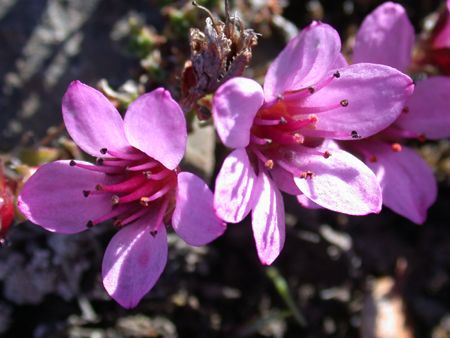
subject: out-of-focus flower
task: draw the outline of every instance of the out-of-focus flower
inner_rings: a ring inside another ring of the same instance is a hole
[[[103,282],[107,291],[118,303],[127,308],[134,307],[156,282],[164,268],[167,258],[166,224],[171,218],[174,231],[190,245],[203,245],[221,235],[225,228],[223,222],[216,217],[213,208],[213,195],[205,183],[195,175],[177,170],[184,153],[187,135],[186,124],[183,113],[168,91],[160,88],[140,97],[130,105],[124,120],[110,102],[98,91],[75,80],[69,87],[63,99],[63,118],[69,134],[84,151],[98,159],[96,165],[81,161],[57,161],[41,166],[25,184],[19,196],[18,204],[21,211],[29,220],[50,231],[69,234],[80,232],[111,219],[120,230],[112,239],[106,250],[102,265]]]
[[[218,134],[225,145],[235,149],[225,160],[216,180],[215,205],[218,215],[226,221],[234,223],[239,222],[252,210],[252,224],[259,258],[263,264],[271,264],[279,254],[283,246],[285,235],[284,208],[280,190],[295,195],[304,195],[308,200],[328,209],[354,215],[362,215],[381,210],[381,191],[374,175],[366,165],[351,154],[336,147],[331,140],[323,143],[323,139],[352,140],[370,136],[389,126],[400,115],[407,97],[412,93],[413,83],[409,77],[390,67],[372,64],[346,65],[340,52],[341,44],[338,34],[331,26],[316,22],[305,29],[289,43],[271,65],[265,78],[264,89],[255,81],[238,77],[230,80],[220,87],[213,98],[213,117]]]
[[[5,236],[9,229],[12,224],[14,217],[14,196],[12,191],[7,182],[3,169],[3,164],[4,163],[0,162],[0,242],[4,240]]]
[[[407,139],[438,139],[450,136],[450,108],[448,104],[448,96],[450,92],[450,78],[443,76],[435,76],[417,82],[413,94],[407,101],[401,115],[394,124],[373,137],[357,142],[347,143],[346,147],[362,156],[367,164],[376,174],[383,191],[383,203],[394,211],[416,223],[423,223],[426,218],[427,210],[435,201],[437,194],[437,185],[431,169],[419,156],[415,151],[399,144]],[[366,62],[374,62],[389,65],[402,71],[406,71],[411,62],[411,56],[414,43],[414,30],[403,7],[398,4],[387,2],[377,8],[367,16],[356,36],[353,58],[353,63]]]

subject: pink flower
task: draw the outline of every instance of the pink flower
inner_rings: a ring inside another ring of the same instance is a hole
[[[372,135],[385,128],[397,118],[413,88],[411,79],[393,68],[381,65],[370,64],[346,65],[340,52],[341,44],[337,32],[330,26],[320,23],[313,23],[290,42],[271,65],[265,78],[264,89],[255,81],[244,78],[231,79],[219,88],[213,99],[213,117],[218,134],[225,145],[235,149],[225,160],[216,180],[214,205],[219,216],[228,222],[235,223],[241,221],[252,209],[252,227],[259,257],[263,264],[271,264],[281,252],[285,238],[285,226],[283,201],[280,191],[301,196],[325,208],[353,215],[362,215],[381,210],[381,191],[374,175],[366,165],[354,156],[323,139],[349,140]]]
[[[450,77],[435,76],[417,82],[413,94],[406,103],[403,112],[393,125],[372,138],[345,145],[350,149],[363,156],[369,167],[375,172],[383,191],[383,203],[394,211],[416,223],[422,223],[426,220],[427,209],[434,203],[437,193],[436,182],[431,169],[418,155],[415,151],[400,145],[402,140],[415,138],[422,139],[437,139],[450,136],[450,109],[448,103],[448,96],[450,92]],[[378,62],[394,67],[402,71],[406,71],[411,62],[411,55],[414,42],[414,31],[403,7],[397,4],[389,2],[381,5],[366,17],[356,37],[353,58],[353,62]]]
[[[63,117],[69,134],[84,151],[98,159],[96,165],[80,161],[56,161],[43,166],[27,181],[20,194],[18,203],[21,211],[29,220],[50,231],[69,234],[80,232],[111,219],[115,220],[115,225],[120,229],[110,242],[105,253],[102,266],[103,282],[108,293],[121,305],[126,308],[134,307],[153,286],[161,275],[167,260],[167,239],[165,223],[171,220],[175,232],[188,243],[196,246],[206,244],[222,234],[225,228],[223,222],[216,217],[213,208],[213,195],[205,183],[195,175],[179,171],[177,167],[184,154],[187,136],[186,124],[183,113],[168,91],[160,88],[142,96],[131,104],[123,121],[118,111],[100,92],[75,80],[69,87],[63,99]]]

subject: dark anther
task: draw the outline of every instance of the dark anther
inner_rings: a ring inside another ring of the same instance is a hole
[[[409,113],[409,107],[406,106],[402,109],[402,113]]]
[[[157,231],[150,231],[150,233],[152,237],[156,237],[157,233]]]
[[[315,88],[313,87],[309,87],[307,88],[311,95],[312,94],[315,92]]]
[[[309,179],[307,178],[312,179],[314,175],[314,173],[313,172],[308,170],[309,171],[303,172],[300,174],[300,178],[305,179]]]
[[[371,155],[369,158],[369,161],[372,163],[374,163],[378,161],[377,157],[375,155]]]
[[[323,157],[326,159],[328,159],[331,155],[331,153],[327,150],[323,153]]]
[[[97,184],[95,187],[96,190],[98,191],[102,191],[103,189],[101,185],[102,184]]]
[[[101,148],[100,151],[101,154],[106,154],[107,152],[107,148]]]
[[[358,133],[358,132],[354,130],[352,131],[351,132],[351,137],[354,139],[360,139],[361,137]]]
[[[101,158],[97,158],[96,160],[96,164],[99,165],[103,165],[104,160]]]
[[[421,133],[422,134],[419,134],[417,138],[419,142],[424,143],[427,139],[425,134]]]
[[[89,196],[91,192],[87,190],[83,190],[83,195],[84,197],[88,197]]]
[[[87,228],[92,228],[94,225],[94,223],[90,220],[89,220],[86,225]]]
[[[347,107],[349,103],[347,99],[342,100],[340,101],[340,105],[344,107]]]
[[[332,75],[336,78],[340,78],[341,75],[339,71],[337,71]]]
[[[76,165],[76,162],[73,160],[72,159],[69,163],[69,165],[73,167],[74,166]]]

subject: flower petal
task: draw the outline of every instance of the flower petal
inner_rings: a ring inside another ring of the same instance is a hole
[[[226,222],[237,223],[243,220],[248,214],[253,207],[254,201],[252,193],[256,179],[256,175],[249,159],[245,149],[236,149],[226,158],[216,179],[214,198],[214,207],[218,216]]]
[[[271,265],[279,255],[284,245],[285,239],[285,215],[283,199],[281,193],[265,173],[262,171],[258,177],[258,181],[256,185],[257,193],[257,198],[252,213],[252,223],[253,235],[255,240],[258,256],[262,264],[267,265]]]
[[[89,154],[96,157],[102,156],[99,149],[106,148],[117,151],[125,150],[129,145],[124,133],[122,118],[117,110],[105,96],[97,90],[78,81],[73,81],[69,86],[62,100],[62,109],[64,122],[69,134],[79,147]]]
[[[449,103],[450,83],[450,77],[440,76],[435,76],[422,81],[417,82],[415,88],[414,93],[406,104],[409,110],[408,112],[401,115],[396,124],[403,129],[425,135],[428,139],[438,139],[450,136],[450,107]]]
[[[323,156],[313,155],[300,151],[295,153],[293,160],[297,167],[305,172],[308,171],[312,172],[312,177],[301,178],[295,176],[294,181],[305,196],[322,207],[335,211],[353,215],[364,215],[370,213],[378,213],[381,209],[381,190],[374,174],[365,164],[348,152],[338,149],[334,149],[331,153],[330,157],[325,159]]]
[[[295,184],[293,175],[285,170],[279,166],[275,165],[270,171],[271,178],[276,185],[278,189],[282,191],[291,195],[298,195],[302,193]]]
[[[176,206],[172,218],[172,224],[175,231],[181,238],[189,244],[195,246],[199,246],[207,244],[223,234],[226,228],[225,224],[215,214],[213,203],[213,194],[205,182],[195,175],[187,172],[181,172],[178,176],[178,185],[176,199]]]
[[[406,11],[401,5],[390,2],[386,2],[379,6],[365,18],[357,34],[353,54],[353,62],[358,63],[362,62],[377,63],[387,65],[396,68],[401,71],[405,71],[411,63],[411,58],[415,37],[414,29],[408,18]]]
[[[322,209],[322,206],[319,205],[308,198],[305,195],[301,194],[296,196],[298,203],[305,208],[312,209]]]
[[[165,167],[172,170],[176,168],[184,155],[187,141],[187,131],[185,117],[179,105],[173,99],[168,91],[162,88],[158,88],[149,93],[142,95],[130,105],[125,116],[125,130],[126,136],[130,144],[162,163]]]
[[[388,66],[359,63],[340,69],[340,77],[333,80],[330,84],[314,93],[301,103],[301,108],[307,108],[311,112],[316,106],[323,110],[316,125],[317,130],[342,132],[342,136],[336,136],[335,139],[352,139],[352,130],[356,131],[361,137],[367,137],[376,133],[387,127],[397,119],[404,107],[407,99],[412,93],[414,86],[412,80],[404,74]]]
[[[151,213],[136,222],[122,228],[112,239],[106,249],[102,265],[102,273],[104,286],[109,295],[121,305],[125,308],[132,308],[136,306],[146,293],[150,291],[159,278],[166,264],[168,247],[167,242],[167,234],[163,224],[154,236],[150,232],[155,227],[156,213]]]
[[[420,224],[424,222],[426,218],[428,208],[433,204],[437,197],[437,184],[431,169],[421,157],[413,150],[403,146],[401,152],[394,152],[388,144],[384,144],[380,142],[371,141],[363,143],[366,151],[376,156],[376,162],[367,161],[367,165],[374,171],[380,183],[383,193],[383,204],[399,214],[407,218],[416,223]]]
[[[213,98],[213,112],[214,123],[218,134],[224,144],[229,147],[234,148],[244,147],[248,145],[250,140],[250,130],[253,124],[254,117],[264,101],[263,91],[260,85],[253,80],[241,77],[237,77],[228,81],[219,88]]]
[[[83,190],[94,190],[97,184],[110,184],[110,179],[103,173],[91,171],[77,167],[71,167],[68,161],[56,161],[41,166],[26,182],[20,193],[18,200],[18,206],[21,212],[31,221],[50,231],[69,234],[84,231],[88,222],[110,212],[112,207],[110,195],[102,194],[93,194],[87,197],[83,195]]]
[[[264,89],[266,100],[276,99],[279,95],[288,90],[295,90],[308,87],[316,83],[324,77],[341,60],[340,57],[341,42],[338,33],[329,25],[318,22],[314,22],[304,29],[293,39],[288,44],[273,62],[269,68],[265,78]]]

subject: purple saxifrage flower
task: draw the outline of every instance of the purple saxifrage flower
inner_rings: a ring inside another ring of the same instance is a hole
[[[29,220],[50,231],[69,234],[83,231],[93,226],[112,219],[119,230],[109,243],[104,256],[102,265],[103,283],[107,291],[118,303],[127,308],[134,307],[154,285],[164,269],[167,259],[167,237],[165,224],[170,221],[176,233],[189,244],[196,246],[206,244],[222,234],[225,229],[224,223],[216,217],[213,207],[213,194],[201,179],[187,172],[179,172],[178,165],[184,154],[187,137],[186,123],[182,110],[166,90],[159,88],[140,97],[130,105],[124,119],[106,97],[96,90],[75,80],[69,87],[63,99],[63,118],[69,134],[84,151],[98,159],[96,165],[81,161],[57,161],[42,166],[25,184],[19,196],[18,204],[21,211]]]
[[[414,93],[406,102],[402,114],[391,126],[370,138],[356,142],[346,143],[344,147],[362,156],[367,164],[375,173],[383,190],[383,203],[392,210],[416,223],[422,223],[426,220],[427,210],[434,202],[437,196],[437,185],[432,170],[420,156],[413,150],[399,144],[407,139],[438,139],[450,136],[450,108],[449,104],[450,82],[450,77],[444,76],[434,76],[416,82]],[[377,8],[365,18],[356,36],[353,58],[353,63],[366,62],[378,62],[394,67],[402,71],[406,71],[411,63],[412,51],[414,44],[414,30],[403,7],[388,1]]]
[[[264,89],[255,81],[244,78],[231,79],[219,88],[213,99],[213,117],[218,134],[225,145],[235,149],[225,160],[216,180],[214,203],[217,214],[227,222],[235,223],[241,221],[252,209],[252,226],[258,254],[262,264],[271,264],[279,254],[284,244],[285,234],[284,205],[280,191],[303,197],[328,209],[354,215],[362,215],[373,212],[379,212],[381,207],[381,191],[374,175],[364,163],[349,153],[340,149],[327,139],[348,140],[370,136],[387,127],[399,116],[407,98],[413,90],[413,83],[409,77],[390,67],[373,64],[362,64],[347,66],[340,52],[341,44],[337,32],[330,26],[320,23],[313,23],[292,40],[271,65],[265,78]]]

